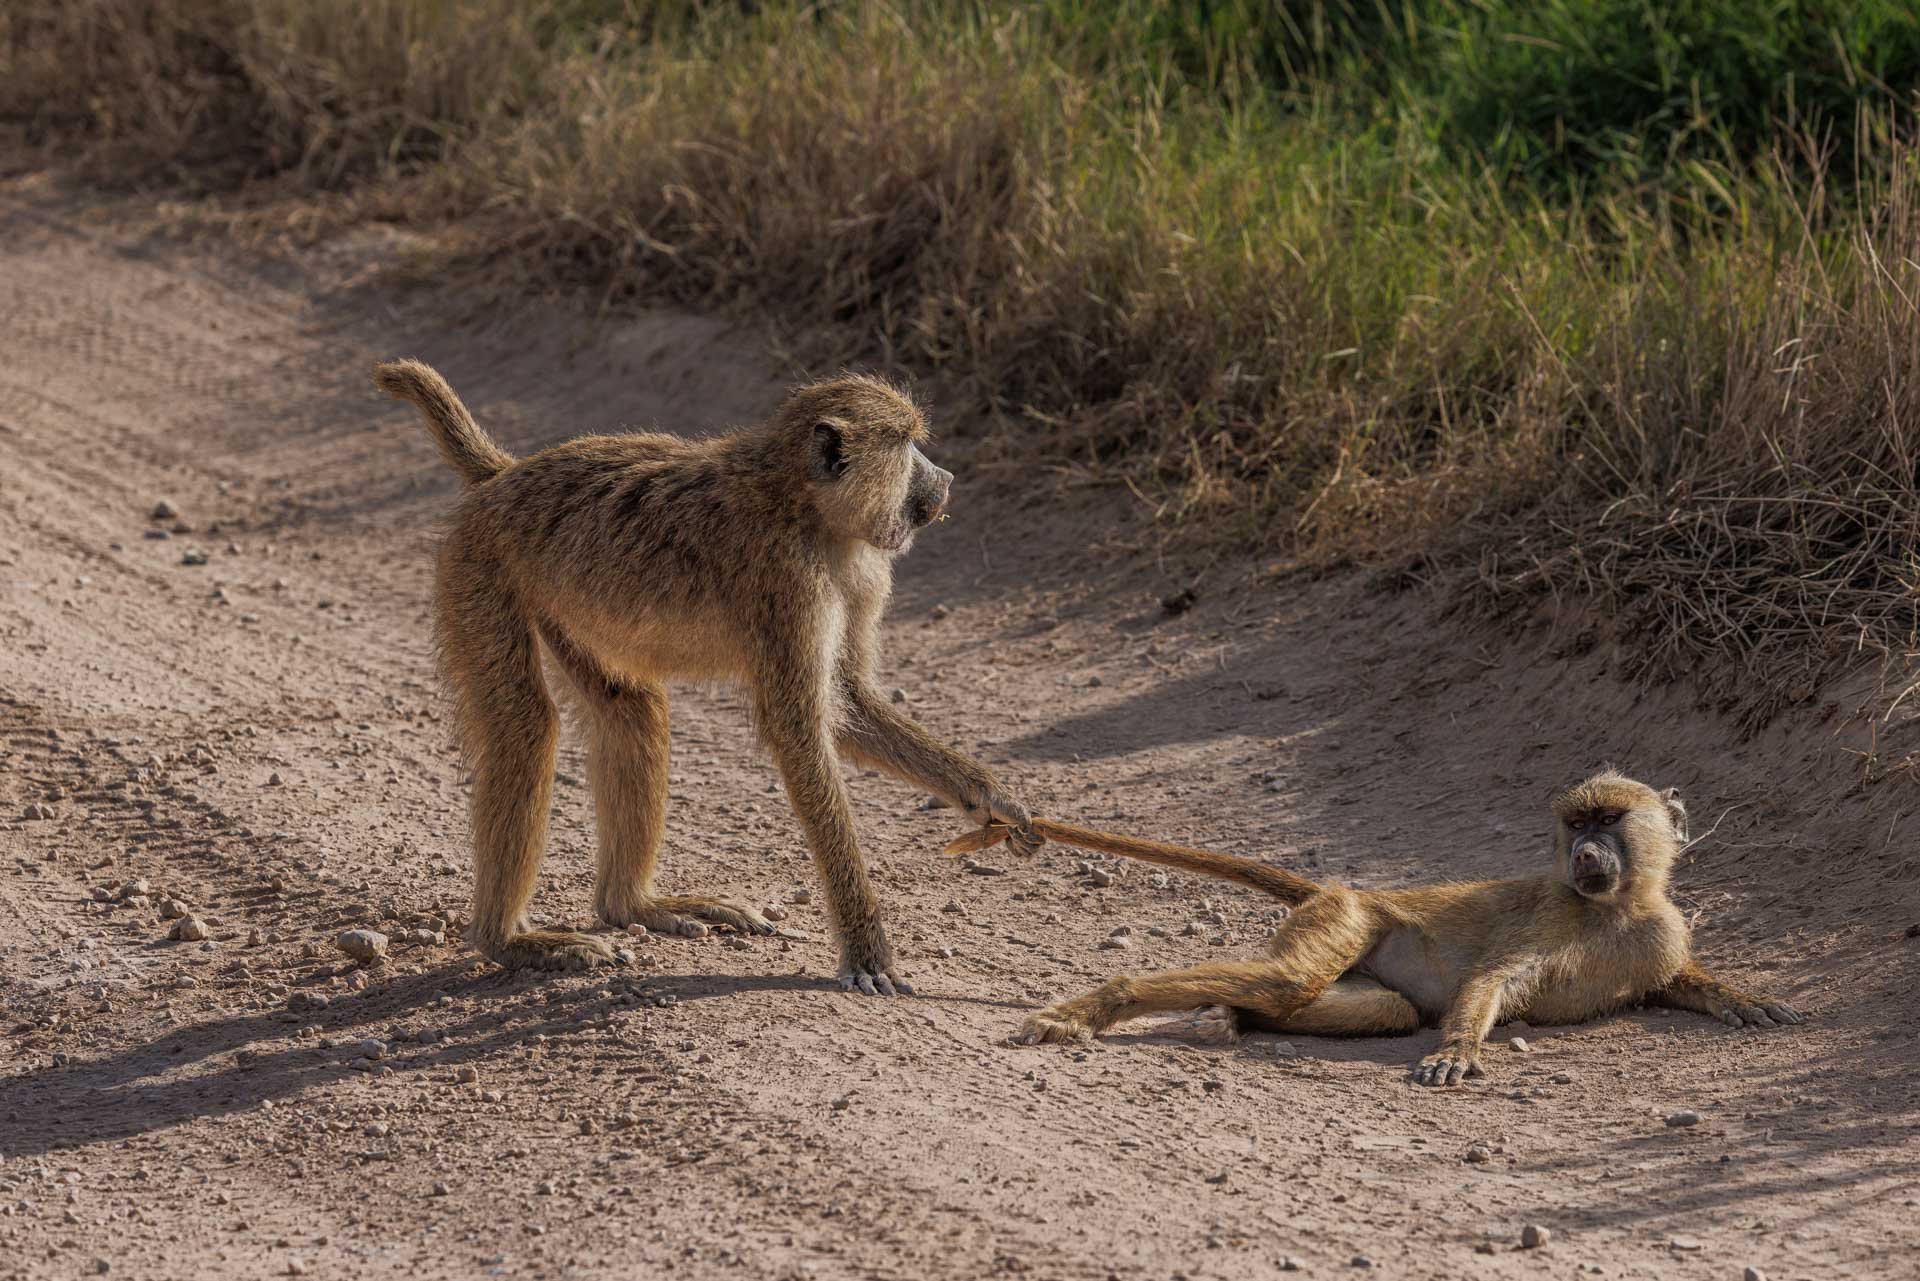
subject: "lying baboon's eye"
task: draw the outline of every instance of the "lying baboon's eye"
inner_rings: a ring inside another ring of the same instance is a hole
[[[1617,812],[1604,815],[1601,821],[1606,825],[1610,826],[1616,823],[1622,815]]]
[[[1583,831],[1587,825],[1585,820],[1569,820],[1569,826],[1572,830],[1579,831]]]

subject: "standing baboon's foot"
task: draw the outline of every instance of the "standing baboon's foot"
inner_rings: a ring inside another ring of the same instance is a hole
[[[914,987],[897,973],[893,951],[881,925],[876,921],[860,934],[849,937],[843,944],[837,980],[843,990],[871,995],[914,995]]]
[[[618,904],[603,900],[597,910],[601,919],[614,926],[641,925],[652,933],[697,938],[707,934],[707,923],[724,926],[744,934],[772,934],[776,932],[774,924],[752,908],[725,898],[697,896],[662,896],[632,899]]]
[[[509,969],[527,968],[554,971],[584,971],[599,965],[613,965],[618,959],[611,944],[605,939],[572,931],[539,930],[513,934],[500,944],[482,947],[482,951],[497,963]]]

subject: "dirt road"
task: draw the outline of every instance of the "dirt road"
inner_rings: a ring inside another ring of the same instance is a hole
[[[1707,960],[1812,1012],[1805,1028],[1735,1033],[1694,1016],[1645,1010],[1580,1028],[1496,1029],[1488,1080],[1453,1092],[1411,1086],[1405,1069],[1434,1038],[1195,1046],[1150,1025],[1081,1050],[1006,1046],[1021,1012],[1123,970],[1250,953],[1272,917],[1252,894],[1127,866],[1097,887],[1067,850],[986,859],[1004,875],[970,875],[938,852],[961,823],[872,774],[853,781],[863,835],[917,999],[841,995],[800,835],[729,691],[679,690],[665,885],[783,904],[808,942],[651,939],[632,968],[582,977],[506,976],[441,934],[465,904],[464,791],[431,661],[426,614],[434,521],[454,487],[410,413],[369,390],[374,358],[413,353],[441,367],[487,425],[516,449],[626,423],[701,429],[763,412],[784,380],[754,335],[678,315],[604,322],[369,282],[399,248],[374,235],[270,263],[145,235],[137,207],[96,205],[33,180],[0,188],[0,1276],[848,1277],[1245,1278],[1284,1270],[1410,1277],[1913,1277],[1920,1236],[1920,1001],[1913,997],[1920,876],[1911,781],[1856,789],[1861,749],[1898,761],[1920,736],[1911,706],[1867,729],[1858,692],[1744,745],[1678,691],[1640,696],[1609,679],[1606,648],[1564,657],[1546,627],[1510,637],[1440,625],[1433,600],[1370,595],[1356,582],[1259,584],[1246,565],[1206,574],[1195,609],[1169,618],[1157,599],[1187,580],[1101,540],[1133,514],[1100,498],[1019,504],[960,440],[956,510],[902,565],[886,669],[918,718],[998,766],[1040,813],[1255,853],[1360,885],[1520,872],[1540,863],[1549,791],[1607,761],[1683,791],[1708,838],[1677,878]],[[586,919],[592,823],[577,743],[565,748],[541,917]],[[333,948],[339,931],[362,925],[417,939],[363,970]],[[212,937],[172,942],[164,899],[181,900]],[[1520,1248],[1524,1224],[1551,1230],[1545,1247]]]

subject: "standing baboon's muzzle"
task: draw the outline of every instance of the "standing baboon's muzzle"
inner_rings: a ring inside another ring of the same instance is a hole
[[[953,474],[943,469],[929,464],[927,471],[916,477],[915,487],[907,503],[906,515],[911,527],[918,528],[927,525],[944,513],[950,496]]]
[[[1579,836],[1573,843],[1570,854],[1570,875],[1574,888],[1583,895],[1609,894],[1618,888],[1622,879],[1623,865],[1619,852],[1612,837],[1603,833]]]

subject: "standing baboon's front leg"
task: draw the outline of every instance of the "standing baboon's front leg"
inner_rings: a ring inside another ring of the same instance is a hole
[[[1648,1003],[1706,1014],[1734,1027],[1750,1026],[1765,1027],[1801,1023],[1805,1017],[1784,1002],[1751,993],[1713,977],[1694,961],[1690,960],[1668,983],[1647,996]]]
[[[912,993],[912,987],[895,972],[896,961],[881,919],[880,908],[858,848],[850,802],[830,736],[826,687],[800,678],[806,667],[799,662],[761,675],[755,691],[756,719],[780,770],[792,806],[805,831],[815,865],[824,884],[829,914],[841,951],[838,977],[843,988],[871,994]]]
[[[1012,829],[1008,842],[1021,853],[1033,853],[1044,841],[1031,828],[1031,818],[1024,804],[1002,790],[991,770],[934,738],[916,722],[894,710],[867,682],[850,672],[842,675],[843,720],[837,740],[843,753],[860,764],[876,768],[921,788],[963,811],[980,827],[997,822]]]

